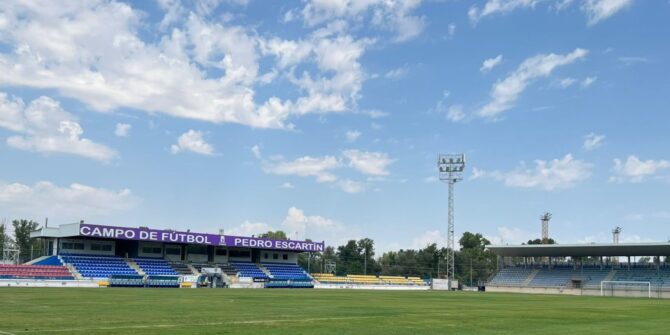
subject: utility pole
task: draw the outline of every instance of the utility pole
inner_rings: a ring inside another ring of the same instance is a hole
[[[472,269],[472,257],[470,257],[470,287],[472,287],[472,280],[473,282],[472,276],[473,278]]]
[[[448,183],[448,226],[447,249],[447,277],[449,280],[449,286],[455,277],[454,223],[454,184],[462,179],[462,175],[465,165],[465,154],[440,154],[438,157],[438,161],[439,177],[441,181]]]
[[[364,250],[364,275],[367,275],[367,247],[365,247]]]

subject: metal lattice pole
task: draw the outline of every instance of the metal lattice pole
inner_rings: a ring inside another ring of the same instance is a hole
[[[453,280],[455,276],[455,269],[454,234],[454,186],[455,182],[451,177],[448,183],[449,194],[448,195],[448,226],[447,249],[447,272],[449,280]]]
[[[454,184],[462,179],[462,175],[465,165],[465,154],[452,154],[442,155],[442,154],[438,156],[438,165],[440,180],[448,183],[448,217],[447,256],[447,277],[449,280],[450,286],[455,277],[455,259],[454,230]]]

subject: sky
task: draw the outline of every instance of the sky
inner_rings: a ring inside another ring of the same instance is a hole
[[[625,0],[487,0],[483,1],[357,0],[256,1],[252,0],[160,1],[23,1],[0,2],[0,219],[28,218],[55,225],[77,222],[124,226],[141,226],[244,235],[282,228],[293,239],[311,238],[334,246],[363,237],[374,238],[378,252],[403,248],[421,248],[432,242],[445,246],[447,219],[447,185],[438,180],[436,161],[438,153],[463,153],[468,157],[463,180],[456,184],[455,213],[456,235],[478,231],[494,243],[518,244],[541,236],[540,214],[551,212],[550,236],[560,243],[610,243],[612,228],[622,226],[621,242],[670,241],[670,1]]]

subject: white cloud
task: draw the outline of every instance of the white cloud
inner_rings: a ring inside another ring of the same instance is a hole
[[[304,177],[315,177],[318,182],[335,182],[338,178],[330,171],[339,167],[340,167],[340,162],[333,156],[316,157],[304,156],[292,161],[264,162],[264,171],[267,173],[281,175],[294,175]]]
[[[478,23],[482,18],[496,14],[505,15],[518,9],[533,8],[538,4],[547,2],[543,0],[488,0],[482,8],[475,6],[470,7],[468,14],[470,21],[474,24]],[[601,21],[610,17],[624,9],[632,5],[634,0],[582,0],[581,10],[587,15],[589,27]],[[558,0],[550,8],[554,9],[559,12],[571,6],[574,0]]]
[[[248,220],[243,222],[240,226],[232,228],[224,232],[228,235],[239,236],[248,236],[257,235],[271,231],[276,230],[271,226],[265,223],[259,222],[252,222]]]
[[[388,155],[384,153],[374,152],[367,152],[356,150],[346,150],[342,153],[349,161],[349,166],[367,175],[378,176],[385,176],[390,174],[387,168],[394,160],[388,157]]]
[[[588,19],[588,25],[594,25],[601,21],[610,17],[620,11],[632,5],[634,0],[585,0],[582,9],[587,15]]]
[[[494,58],[485,59],[480,68],[480,72],[485,73],[489,71],[498,65],[503,61],[503,56],[504,55],[500,54]]]
[[[377,119],[382,118],[388,116],[388,113],[378,110],[365,110],[367,111],[362,111],[362,113],[368,116],[373,119]]]
[[[650,63],[651,61],[650,59],[646,57],[634,56],[622,56],[617,58],[618,61],[623,63],[627,66],[634,65],[632,64],[646,63]]]
[[[20,183],[14,183],[8,184],[0,182],[0,208],[5,213],[13,215],[28,215],[32,218],[59,217],[70,220],[84,218],[90,216],[102,216],[117,212],[126,211],[135,207],[139,200],[128,188],[117,191],[93,187],[77,183],[73,183],[67,187],[61,187],[47,181],[40,181],[31,186]]]
[[[430,176],[426,177],[422,180],[426,183],[436,183],[438,180],[439,179],[435,176]]]
[[[613,171],[615,175],[610,177],[610,181],[619,182],[631,182],[635,183],[644,181],[646,178],[655,176],[663,170],[670,169],[670,161],[664,160],[649,160],[643,161],[634,155],[630,155],[625,161],[618,159],[614,159],[614,164]]]
[[[587,88],[597,81],[597,76],[589,76],[591,77],[586,77],[586,78],[582,80],[580,84],[582,88]]]
[[[424,248],[433,243],[437,244],[438,248],[445,247],[447,243],[447,239],[445,235],[442,231],[438,230],[434,230],[430,231],[426,231],[419,236],[412,239],[411,249],[420,249]]]
[[[285,182],[279,187],[286,189],[294,189],[295,187],[294,185],[289,182]]]
[[[569,7],[575,1],[573,0],[561,0],[555,4],[555,10],[559,12]]]
[[[330,239],[335,234],[344,234],[345,228],[342,224],[330,219],[316,215],[309,216],[305,214],[303,210],[295,207],[290,207],[288,211],[287,215],[281,225],[284,230],[289,236],[293,236],[294,239],[301,239],[310,238],[316,241],[325,240],[326,238]]]
[[[459,122],[465,119],[466,115],[463,109],[463,105],[454,105],[449,107],[447,114],[447,119],[453,122]]]
[[[407,67],[398,67],[387,72],[384,76],[387,79],[398,79],[403,77],[407,75],[408,71]]]
[[[285,175],[291,175],[305,177],[314,177],[318,183],[329,183],[347,193],[357,193],[364,192],[367,188],[370,182],[378,181],[381,178],[389,174],[387,167],[394,161],[386,154],[377,152],[367,152],[356,150],[346,150],[342,153],[343,157],[329,156],[316,157],[308,156],[304,156],[291,161],[286,161],[282,155],[268,160],[262,160],[263,166],[263,171],[268,174]],[[367,182],[357,181],[349,179],[340,179],[333,171],[342,167],[342,159],[348,160],[347,166],[369,176]]]
[[[142,29],[149,25],[145,14],[121,2],[75,2],[64,4],[45,2],[39,5],[17,2],[2,2],[0,9],[3,14],[3,43],[9,47],[0,52],[0,85],[17,86],[53,90],[64,96],[77,99],[96,111],[108,111],[124,108],[216,123],[236,123],[259,128],[292,128],[289,118],[311,113],[343,112],[355,109],[365,75],[359,59],[373,40],[367,39],[358,40],[346,34],[346,30],[326,27],[316,31],[305,40],[288,41],[265,38],[252,29],[234,25],[227,21],[222,22],[208,21],[207,15],[219,4],[215,1],[199,2],[191,14],[182,2],[165,0],[159,3],[165,12],[159,36],[143,40]],[[278,77],[291,77],[296,64],[317,64],[290,81],[300,89],[301,95],[291,99],[271,96],[262,102],[255,98],[255,86],[266,84]],[[274,58],[275,62],[267,73],[261,73],[259,64],[263,58]]]
[[[348,179],[344,179],[346,180],[342,180],[337,183],[338,187],[344,191],[348,193],[353,193],[351,194],[359,193],[365,191],[366,187],[366,184],[362,182],[355,181]]]
[[[604,144],[604,141],[606,136],[601,134],[601,135],[596,134],[592,132],[585,136],[585,139],[583,144],[583,148],[588,151],[596,149],[600,147]]]
[[[486,236],[487,239],[494,245],[508,244],[513,245],[519,245],[525,243],[529,240],[538,238],[538,234],[527,231],[516,227],[511,227],[503,226],[497,228],[498,235],[494,236]]]
[[[533,8],[540,0],[488,0],[482,8],[475,6],[469,7],[468,16],[472,23],[476,23],[484,17],[495,14],[506,14],[520,8]]]
[[[558,82],[558,86],[562,88],[567,88],[571,86],[576,82],[577,82],[577,79],[568,77],[563,79]]]
[[[312,26],[343,19],[359,22],[369,16],[369,20],[373,27],[380,28],[391,32],[395,34],[394,40],[400,42],[409,40],[416,37],[422,32],[426,25],[424,18],[412,14],[414,10],[420,6],[422,0],[404,0],[396,1],[374,0],[344,0],[340,1],[318,0],[309,0],[301,12],[304,20],[307,25]]]
[[[259,145],[256,145],[252,146],[251,150],[254,155],[257,159],[262,159],[262,156]]]
[[[357,140],[362,134],[360,131],[355,130],[353,131],[347,131],[345,135],[348,142],[353,142]]]
[[[304,211],[296,207],[290,207],[287,212],[286,216],[278,226],[261,222],[245,221],[239,226],[226,230],[226,234],[240,236],[245,236],[258,235],[270,231],[283,230],[289,238],[296,240],[302,240],[309,238],[315,241],[322,241],[327,240],[330,245],[338,245],[350,239],[355,237],[354,229],[334,220],[317,215],[306,215]]]
[[[200,131],[196,131],[191,129],[178,137],[177,144],[171,145],[171,151],[174,155],[184,151],[188,151],[199,154],[209,156],[214,155],[215,151],[213,146],[205,141],[203,137],[203,133]]]
[[[0,92],[0,126],[21,134],[9,137],[6,142],[11,147],[22,150],[44,153],[60,153],[76,155],[104,162],[108,162],[117,157],[117,152],[106,146],[82,137],[83,129],[74,116],[62,109],[59,102],[47,97],[42,96],[34,100],[26,107],[22,99],[9,97],[6,93]]]
[[[471,178],[472,179],[491,178],[503,182],[506,186],[524,188],[537,188],[549,191],[574,187],[578,183],[588,179],[591,175],[592,165],[581,160],[574,159],[571,154],[567,154],[561,159],[554,159],[550,161],[536,160],[534,168],[529,168],[522,161],[522,165],[513,170],[505,172],[497,171],[487,171],[479,169],[475,169]]]
[[[504,79],[495,83],[491,91],[491,101],[479,110],[477,114],[481,117],[494,119],[501,113],[513,107],[514,103],[532,81],[538,78],[547,77],[558,67],[570,64],[585,57],[589,51],[578,48],[572,52],[564,55],[550,54],[541,54],[524,60],[514,72]]]
[[[131,127],[131,125],[130,124],[122,123],[117,123],[116,125],[115,132],[114,132],[116,136],[123,137],[127,137],[129,134]]]
[[[452,22],[448,26],[448,34],[451,38],[452,37],[455,35],[456,31],[456,24]]]

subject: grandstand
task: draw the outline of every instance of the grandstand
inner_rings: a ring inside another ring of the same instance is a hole
[[[336,276],[334,274],[326,273],[312,273],[311,276],[318,282],[323,284],[344,285],[358,285],[369,286],[373,285],[386,286],[418,286],[427,287],[428,283],[417,277],[387,276],[358,275]]]
[[[0,268],[0,280],[23,280],[22,284],[29,285],[28,279],[41,280],[40,285],[49,285],[48,280],[59,280],[52,285],[71,285],[67,281],[77,282],[76,287],[84,283],[117,287],[179,287],[180,281],[190,281],[192,287],[196,287],[206,267],[208,276],[216,272],[218,280],[223,280],[224,286],[237,287],[312,288],[314,280],[297,264],[298,254],[307,251],[324,251],[324,242],[279,240],[164,230],[93,225],[79,223],[43,228],[31,233],[31,238],[39,239],[47,246],[47,256],[36,259],[33,264],[4,266]]]
[[[19,281],[27,286],[32,281],[48,286],[50,281],[57,281],[52,286],[104,285],[114,287],[181,287],[196,287],[205,282],[218,281],[216,287],[283,288],[314,288],[429,289],[432,283],[417,277],[351,274],[340,276],[328,273],[307,273],[298,264],[298,254],[305,251],[323,251],[324,243],[301,241],[283,241],[255,238],[140,228],[110,227],[81,223],[45,228],[31,233],[31,237],[41,239],[48,247],[48,256],[40,257],[29,264],[0,266],[0,281],[11,283]],[[533,293],[603,294],[606,287],[613,296],[621,289],[627,295],[642,295],[644,288],[660,297],[670,297],[670,266],[660,263],[661,256],[670,255],[670,243],[639,243],[634,244],[546,245],[488,246],[489,250],[498,256],[498,270],[486,283],[486,291],[528,292]],[[651,263],[635,262],[634,257],[651,256],[655,260]]]
[[[670,297],[670,265],[660,262],[660,256],[670,255],[670,243],[639,243],[632,244],[550,245],[494,246],[489,246],[489,250],[498,255],[499,270],[491,277],[487,284],[487,291],[508,291],[534,293],[559,293],[593,295],[603,294],[603,283],[606,283],[611,295],[645,296],[653,292],[656,297]],[[654,262],[637,263],[634,257],[651,256]]]

